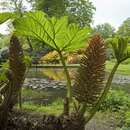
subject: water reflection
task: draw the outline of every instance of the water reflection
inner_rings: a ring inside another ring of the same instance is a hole
[[[43,104],[47,101],[48,103],[53,102],[53,101],[58,99],[59,98],[64,98],[66,94],[66,80],[64,72],[64,70],[60,68],[41,68],[43,69],[37,68],[31,68],[28,73],[27,78],[30,81],[25,85],[27,85],[24,90],[23,100],[26,101],[31,101],[36,103],[37,102],[41,104]],[[125,91],[130,93],[130,88],[129,90],[130,84],[130,76],[119,75],[115,75],[112,85],[112,88],[115,89],[121,89],[125,90]],[[69,74],[70,74],[72,81],[74,78],[74,76],[77,70],[77,68],[69,68]],[[106,76],[107,78],[109,74],[107,72]],[[32,87],[29,87],[30,86]]]
[[[35,78],[33,77],[38,78],[47,78],[51,80],[61,81],[62,80],[66,80],[65,74],[63,69],[59,68],[41,68],[43,69],[37,68],[39,69],[35,68],[31,68],[27,76],[27,77],[31,78]],[[69,68],[69,72],[71,79],[73,79],[76,71],[78,69],[76,68]]]

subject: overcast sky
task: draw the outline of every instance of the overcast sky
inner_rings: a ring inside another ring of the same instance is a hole
[[[95,6],[96,7],[96,11],[94,17],[94,25],[103,23],[107,22],[111,24],[112,25],[117,28],[117,27],[121,25],[124,20],[129,17],[130,17],[130,0],[91,0]]]

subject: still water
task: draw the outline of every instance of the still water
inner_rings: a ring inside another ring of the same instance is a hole
[[[26,77],[26,81],[24,89],[24,93],[29,93],[29,94],[24,94],[23,98],[24,100],[33,101],[37,102],[37,101],[41,103],[45,101],[47,101],[49,102],[59,98],[64,98],[66,94],[66,78],[64,72],[65,71],[61,68],[31,68],[27,74]],[[130,76],[119,75],[115,75],[114,80],[113,78],[112,88],[115,89],[123,89],[128,92],[130,93]],[[76,75],[77,68],[69,68],[69,73],[72,80],[73,81],[74,81],[75,73]],[[109,74],[110,73],[106,73],[106,80],[107,78]],[[38,96],[33,96],[36,95]],[[30,96],[29,95],[30,93]]]

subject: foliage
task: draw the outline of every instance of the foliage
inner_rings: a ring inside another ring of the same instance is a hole
[[[10,37],[8,36],[1,36],[0,39],[0,49],[8,46],[9,45],[9,41]]]
[[[25,9],[26,11],[27,6],[26,8],[27,0],[4,0],[0,2],[0,5],[2,9],[2,11],[7,12],[7,11],[10,12],[19,12],[19,13],[24,11]]]
[[[64,16],[66,11],[66,4],[64,0],[50,0],[52,1],[44,0],[35,0],[35,1],[34,5],[33,5],[36,10],[40,10],[46,13],[50,16],[54,16],[59,17]]]
[[[116,59],[118,63],[119,63],[128,59],[129,57],[130,59],[130,53],[128,49],[128,39],[126,38],[121,37],[118,37],[114,38],[110,41],[112,45],[115,56]]]
[[[118,35],[128,37],[130,36],[130,18],[127,18],[122,24],[119,28],[117,32]]]
[[[107,38],[112,37],[110,36],[114,35],[114,33],[115,29],[108,23],[104,23],[104,24],[97,25],[94,29],[94,33],[97,32],[95,33],[100,33],[101,36],[106,39]]]
[[[43,63],[47,63],[45,62],[50,63],[58,63],[60,59],[58,53],[59,52],[53,51],[50,52],[44,56],[40,59],[40,63],[42,61]]]
[[[63,98],[65,95],[65,89],[63,92],[62,90],[44,89],[44,91],[32,89],[24,88],[22,90],[22,98],[23,100],[22,109],[24,109],[28,111],[32,111],[36,112],[52,114],[57,115],[59,115],[59,113],[62,113],[63,107]]]
[[[9,68],[9,65],[8,60],[7,62],[2,64],[0,68],[0,81],[6,81],[7,79],[6,74]]]
[[[105,41],[106,48],[107,48],[109,56],[111,53],[111,58],[115,59],[114,58],[114,55],[115,51],[113,54],[112,48],[113,48],[112,44],[114,44],[114,41],[115,40],[113,39],[117,39],[117,41],[116,40],[115,41],[116,42],[119,42],[118,41],[119,38],[120,40],[121,38],[126,40],[123,41],[128,43],[121,44],[125,46],[126,44],[127,48],[126,46],[127,50],[129,56],[130,48],[129,39],[130,41],[129,37],[126,37],[116,36],[112,38],[107,38]],[[122,63],[129,63],[129,59],[124,62]],[[116,45],[117,43],[115,43]]]
[[[77,52],[75,53],[69,54],[67,57],[67,61],[65,61],[69,64],[79,64],[82,57],[83,57],[83,53],[81,54],[77,54]]]
[[[122,124],[122,125],[120,129],[116,129],[119,130],[129,130],[130,128],[130,111],[128,110],[126,111],[124,111],[122,117],[123,115]]]
[[[94,15],[95,8],[93,4],[90,0],[68,0],[67,12],[69,16],[70,22],[73,22],[81,24],[79,25],[83,27],[86,26],[90,26],[90,23],[92,23],[93,13]]]
[[[118,112],[122,111],[126,112],[125,111],[129,110],[130,106],[130,98],[129,94],[122,90],[110,90],[106,98],[102,103],[99,109],[100,110],[105,111],[109,110],[114,112]]]
[[[0,24],[1,24],[10,19],[12,19],[16,17],[16,14],[14,13],[10,13],[6,12],[4,13],[0,13]]]
[[[84,47],[84,42],[88,36],[90,31],[90,29],[86,28],[81,29],[78,25],[74,24],[69,24],[68,26],[68,21],[67,17],[63,17],[59,19],[53,18],[55,17],[49,18],[47,17],[45,13],[39,11],[37,12],[30,12],[28,13],[22,18],[15,20],[14,25],[16,29],[15,33],[18,34],[22,35],[35,37],[37,39],[44,42],[55,49],[55,50],[64,51],[72,51],[79,48]]]
[[[75,82],[73,90],[74,92],[74,96],[79,102],[90,106],[90,105],[94,106],[96,103],[101,94],[101,93],[104,88],[103,82],[105,77],[105,59],[106,61],[105,49],[103,39],[98,35],[97,35],[93,37],[91,41],[90,39],[89,46],[85,52],[85,53],[82,59],[81,60],[81,66],[79,70],[78,69],[78,74],[75,79]]]
[[[7,82],[8,78],[7,80],[7,75],[6,75],[8,71],[9,67],[9,66],[8,62],[4,63],[0,66],[0,105],[2,103],[3,99],[3,89],[5,86],[5,82]]]
[[[39,104],[34,104],[30,102],[30,103],[27,102],[23,103],[23,109],[28,111],[32,111],[36,112],[45,113],[56,115],[60,115],[58,114],[62,113],[63,107],[62,101],[63,103],[62,99],[58,99],[57,101],[53,102],[53,103],[46,106],[38,105]],[[53,111],[52,109],[53,107]]]
[[[69,16],[69,21],[72,23],[77,23],[81,25],[79,26],[90,26],[90,24],[92,21],[93,16],[95,9],[94,5],[93,4],[93,3],[88,0],[87,1],[85,0],[50,0],[52,1],[44,0],[33,0],[35,1],[34,6],[36,10],[41,10],[45,12],[50,16],[54,16],[59,17],[66,15]]]
[[[130,127],[130,111],[127,111],[125,115],[125,125],[126,127]]]
[[[30,67],[32,62],[32,58],[29,56],[28,55],[24,56],[24,60],[23,58],[25,64],[26,64],[27,67]]]
[[[78,52],[67,53],[63,52],[62,55],[64,56],[64,60],[65,59],[67,64],[79,64],[82,57],[83,52],[82,54],[78,54]],[[55,51],[50,51],[50,52],[41,58],[39,63],[42,63],[40,62],[45,63],[58,63],[56,64],[60,63],[60,58],[57,52]]]

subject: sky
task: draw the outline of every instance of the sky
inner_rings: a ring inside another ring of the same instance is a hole
[[[107,22],[111,24],[111,25],[117,29],[122,23],[123,21],[129,17],[130,17],[130,0],[91,0],[95,6],[96,7],[96,11],[94,15],[94,21],[93,25],[96,26],[98,24],[106,23]],[[0,25],[0,32],[5,33],[7,33],[6,29],[6,24],[2,25]],[[0,0],[1,1],[3,0]]]
[[[95,6],[96,7],[96,11],[94,17],[94,25],[101,24],[107,22],[109,23],[117,29],[122,23],[125,20],[129,17],[130,17],[130,0],[91,0]]]

